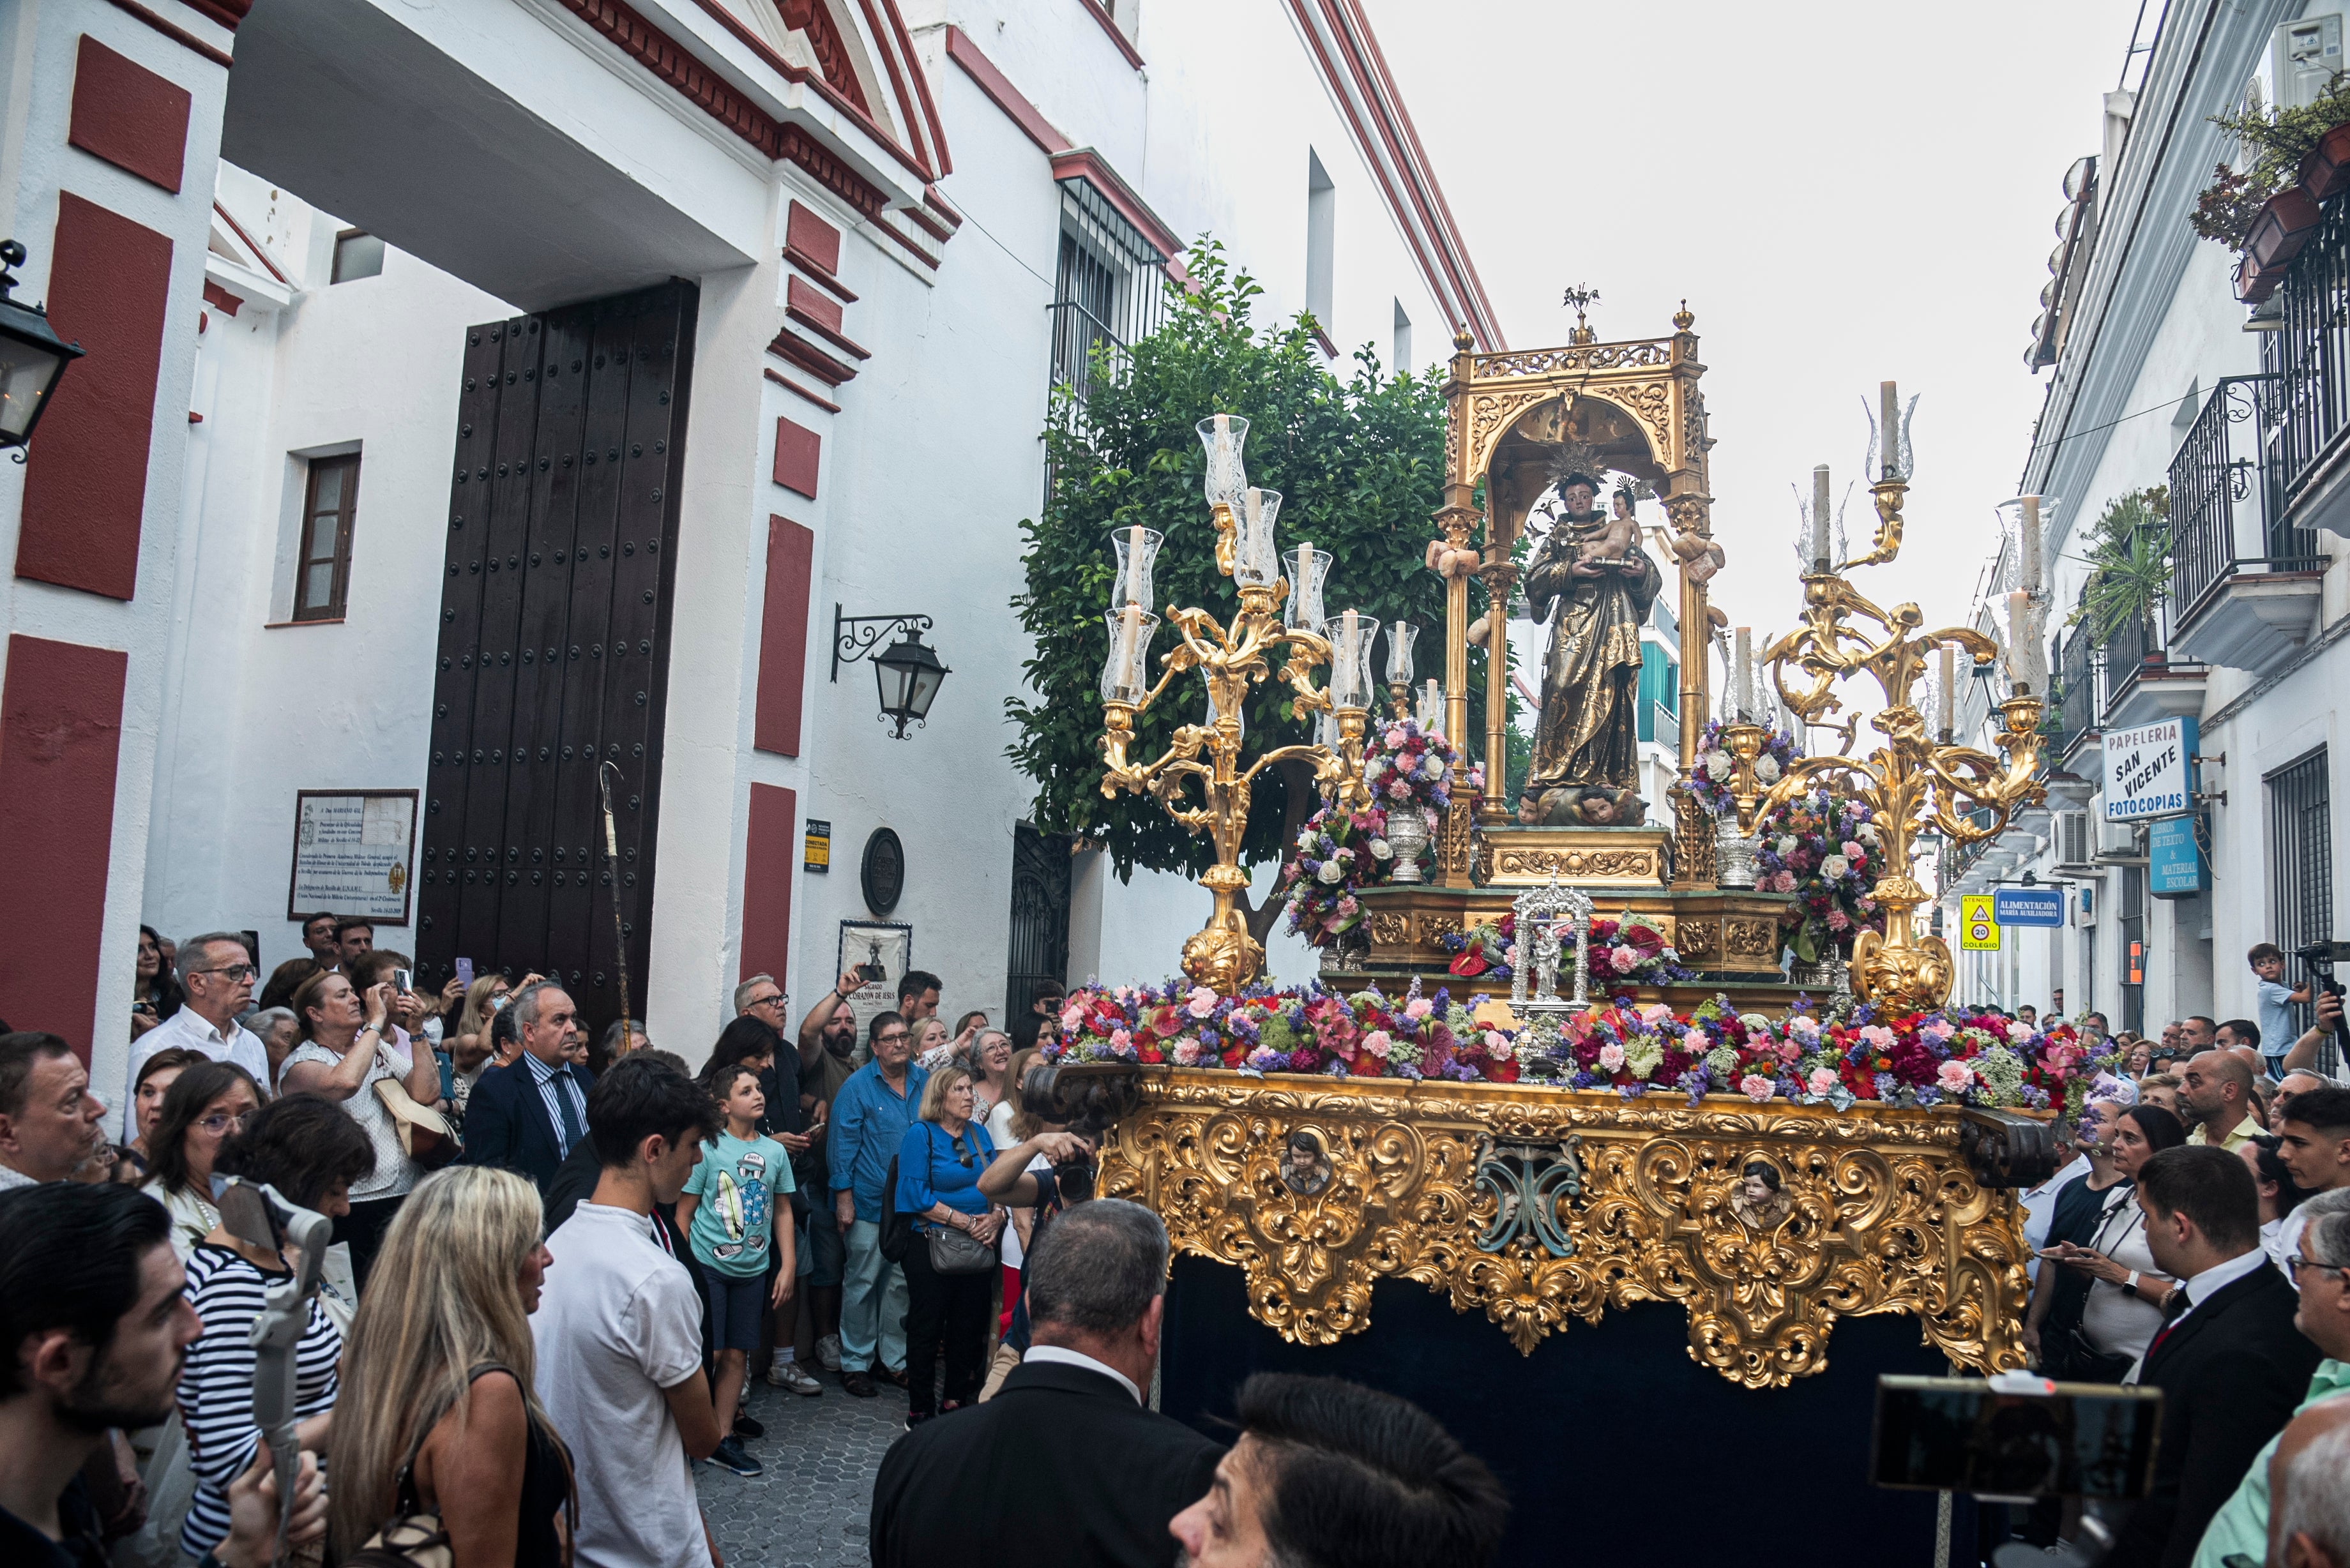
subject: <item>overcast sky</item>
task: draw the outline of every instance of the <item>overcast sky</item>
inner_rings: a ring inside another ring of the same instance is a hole
[[[2099,149],[2103,93],[2118,86],[2139,0],[1982,0],[1932,5],[1688,1],[1669,6],[1363,0],[1512,348],[1562,345],[1574,320],[1560,294],[1578,281],[1601,291],[1591,318],[1603,341],[1661,336],[1684,296],[1696,317],[1712,434],[1713,528],[1731,558],[1713,596],[1735,622],[1784,629],[1795,615],[1794,484],[1827,462],[1839,493],[1858,472],[1868,436],[1862,404],[1887,378],[1920,395],[1906,544],[1895,566],[1856,573],[1862,591],[1885,605],[1914,598],[1933,626],[1963,621],[1992,537],[1995,504],[2013,493],[2047,378],[2022,364],[2071,162]],[[1865,489],[1846,513],[1856,541],[1875,525]],[[2162,0],[2149,0],[2144,29],[2149,40]]]

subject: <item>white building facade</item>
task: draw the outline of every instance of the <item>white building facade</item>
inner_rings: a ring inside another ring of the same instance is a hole
[[[2057,498],[2045,549],[2051,577],[2048,809],[2024,813],[1984,851],[1957,854],[1945,878],[1944,931],[1957,948],[1959,898],[2031,879],[2064,889],[2064,927],[2002,930],[1999,950],[1961,954],[1960,999],[2106,1015],[2112,1027],[2148,1031],[2192,1014],[2251,1020],[2257,1012],[2247,949],[2330,940],[2345,892],[2332,850],[2341,816],[2341,694],[2350,688],[2350,507],[2338,356],[2340,283],[2350,251],[2338,197],[2272,294],[2240,301],[2234,254],[2191,233],[2188,220],[2216,164],[2249,159],[2209,118],[2291,94],[2297,36],[2340,38],[2336,0],[2169,6],[2137,91],[2108,94],[2105,146],[2070,173],[2032,360],[2054,370],[2019,491]],[[2169,586],[2141,617],[2068,626],[2087,578],[2087,533],[2115,500],[2167,486]],[[2183,719],[2194,727],[2178,799],[2153,816],[2129,821],[2107,764],[2159,752],[2140,742]],[[1988,574],[1979,623],[1989,627],[2014,574],[2012,540]]]
[[[1503,346],[1461,241],[1357,5],[820,0],[501,0],[424,9],[382,0],[13,1],[0,6],[17,94],[5,126],[10,229],[34,252],[23,289],[88,348],[23,466],[0,471],[0,543],[15,557],[0,759],[0,851],[26,871],[0,965],[0,1015],[91,1045],[100,1083],[122,1036],[137,928],[255,930],[265,966],[296,954],[303,895],[342,865],[389,913],[376,933],[436,984],[454,962],[550,970],[609,1016],[626,961],[633,1012],[690,1054],[721,1024],[733,983],[764,970],[805,997],[831,984],[847,923],[906,926],[911,963],[947,979],[946,1007],[1003,1012],[1045,980],[1164,975],[1207,896],[1172,877],[1107,877],[1099,857],[1023,825],[1032,788],[1005,758],[1004,699],[1022,689],[1020,522],[1039,505],[1046,398],[1091,342],[1144,328],[1162,269],[1203,232],[1263,284],[1268,315],[1312,308],[1339,353],[1366,341],[1407,368],[1440,359],[1457,326]],[[920,728],[879,723],[872,656],[902,635],[904,617],[951,670]],[[140,440],[145,484],[60,509],[50,471],[116,456]],[[120,393],[126,376],[152,399],[148,432],[113,430],[77,391]],[[75,265],[150,302],[132,331],[92,310]],[[151,278],[93,261],[125,221],[152,236]],[[169,192],[151,134],[157,99],[188,128]],[[598,785],[608,763],[622,888],[616,934]],[[320,857],[348,812],[346,861]]]

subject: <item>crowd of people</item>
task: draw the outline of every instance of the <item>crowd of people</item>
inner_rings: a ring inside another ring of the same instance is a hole
[[[2301,1467],[2302,1456],[2349,1423],[2350,1324],[2350,1085],[2337,1044],[2341,999],[2284,983],[2282,951],[2265,942],[2250,950],[2261,1019],[2187,1017],[2149,1034],[2111,1033],[2121,1065],[2095,1077],[2080,1120],[2056,1126],[2063,1168],[2024,1196],[2025,1235],[2034,1251],[2033,1289],[2022,1339],[2036,1368],[2059,1381],[2148,1386],[2164,1393],[2152,1495],[2127,1513],[2107,1560],[2187,1568],[2350,1563],[2350,1492]],[[2051,1547],[2079,1541],[2078,1521],[2044,1506],[2022,1533]],[[2106,1018],[2092,1012],[2075,1025],[2093,1042],[2106,1037]]]
[[[761,974],[734,989],[730,1021],[698,1070],[636,1029],[590,1042],[572,997],[542,977],[487,975],[423,996],[363,920],[304,921],[305,955],[260,978],[244,937],[213,931],[172,945],[142,927],[130,1064],[115,1110],[68,1041],[48,1033],[0,1034],[0,1562],[130,1568],[240,1568],[272,1561],[280,1530],[313,1561],[445,1544],[452,1564],[703,1565],[723,1561],[698,1504],[695,1465],[758,1476],[765,1429],[746,1407],[752,1379],[804,1397],[906,1390],[908,1428],[876,1480],[869,1543],[876,1563],[1353,1564],[1491,1562],[1508,1505],[1489,1470],[1407,1401],[1336,1380],[1259,1376],[1240,1390],[1238,1438],[1228,1448],[1149,1407],[1170,1248],[1149,1210],[1091,1195],[1089,1143],[1041,1116],[1020,1085],[1056,1024],[1057,997],[999,1030],[975,1011],[946,1027],[938,977],[913,971],[860,1032],[847,972],[794,1024],[783,988]],[[290,1389],[290,1426],[266,1428],[255,1380]],[[331,1226],[322,1257],[302,1256],[301,1225]]]

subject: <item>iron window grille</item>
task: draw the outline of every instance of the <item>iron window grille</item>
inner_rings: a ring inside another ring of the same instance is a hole
[[[2327,751],[2323,746],[2264,776],[2270,815],[2272,915],[2269,938],[2289,952],[2307,943],[2332,940],[2332,835]],[[2300,1009],[2300,1024],[2306,1029],[2314,1014],[2306,1006]]]
[[[1087,400],[1099,376],[1122,372],[1133,345],[1157,328],[1164,319],[1167,254],[1156,248],[1087,179],[1075,175],[1060,182],[1062,206],[1055,296],[1048,309],[1052,324],[1051,381],[1055,388],[1066,386],[1078,403]]]

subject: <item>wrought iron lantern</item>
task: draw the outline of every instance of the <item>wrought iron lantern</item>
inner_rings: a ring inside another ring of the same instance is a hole
[[[831,680],[837,682],[839,666],[869,654],[876,670],[881,718],[897,723],[893,738],[905,738],[908,724],[926,724],[926,717],[941,684],[951,670],[939,659],[935,650],[921,641],[921,633],[932,628],[929,616],[905,614],[850,618],[837,605]],[[893,629],[899,639],[876,653],[870,650]]]
[[[78,343],[63,343],[49,325],[43,306],[15,300],[11,293],[17,281],[12,270],[24,265],[27,254],[20,243],[11,240],[0,244],[0,448],[25,448],[68,364],[86,353]]]

